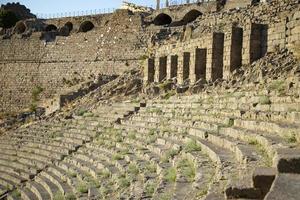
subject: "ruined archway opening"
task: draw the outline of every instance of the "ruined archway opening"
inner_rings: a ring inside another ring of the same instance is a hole
[[[183,17],[182,22],[186,24],[192,22],[198,18],[198,17],[202,15],[202,13],[200,11],[196,10],[192,10],[190,11]]]
[[[25,32],[26,30],[26,26],[24,22],[17,22],[14,28],[14,33],[19,34],[21,34]]]
[[[79,32],[87,32],[93,29],[94,28],[94,24],[90,21],[83,21],[85,22],[81,23],[79,30]]]
[[[162,13],[155,17],[154,21],[153,19],[153,24],[156,25],[160,25],[158,26],[163,25],[167,25],[171,24],[172,20],[172,19],[169,15]]]
[[[73,30],[73,23],[69,22],[67,22],[67,24],[66,22],[64,26],[68,28],[70,32]]]
[[[47,25],[45,29],[46,32],[56,31],[57,29],[57,27],[55,25],[51,24],[49,25]]]

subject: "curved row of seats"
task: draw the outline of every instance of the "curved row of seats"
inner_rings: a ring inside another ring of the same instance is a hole
[[[276,199],[282,192],[296,197],[295,188],[297,184],[290,183],[290,187],[282,187],[287,180],[296,183],[299,178],[299,127],[300,99],[292,96],[270,96],[264,91],[242,91],[232,94],[228,93],[172,97],[167,100],[160,99],[150,100],[144,105],[129,102],[100,105],[91,112],[80,113],[72,119],[58,122],[40,122],[17,130],[1,138],[0,171],[0,190],[3,194],[8,191],[8,199],[165,199]]]

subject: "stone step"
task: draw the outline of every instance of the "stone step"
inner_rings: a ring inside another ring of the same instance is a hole
[[[0,158],[0,165],[5,166],[9,166],[9,168],[14,169],[12,170],[18,171],[20,170],[32,175],[37,173],[38,171],[37,169],[31,166],[26,165],[18,162],[17,157],[13,157],[9,156],[5,158]],[[3,153],[2,156],[3,157],[4,157]]]
[[[65,155],[62,153],[60,153],[52,151],[39,148],[30,147],[26,146],[23,146],[21,150],[25,152],[26,152],[30,153],[34,155],[34,157],[39,158],[43,158],[40,160],[44,161],[50,160],[61,160]]]
[[[234,126],[238,127],[255,131],[267,132],[271,133],[275,133],[282,137],[292,137],[296,135],[297,138],[298,134],[298,130],[300,129],[300,125],[298,124],[281,124],[272,122],[258,121],[245,120],[235,119],[234,122]]]
[[[20,189],[21,196],[22,200],[39,200],[37,196],[30,190],[27,188],[22,188],[24,189]]]
[[[285,199],[294,200],[298,200],[300,195],[300,174],[299,174],[279,173],[276,177],[271,187],[270,192],[266,195],[265,200],[281,200]]]
[[[3,171],[1,169],[0,173],[0,177],[3,179],[8,180],[15,185],[18,185],[26,181],[26,179],[16,174],[11,172]]]
[[[245,144],[242,142],[226,136],[217,133],[209,132],[206,131],[201,129],[191,128],[189,134],[194,135],[207,140],[220,147],[225,148],[229,150],[234,153],[236,158],[239,163],[246,165],[250,162],[259,160],[259,158],[256,152],[255,148],[254,148],[249,145]]]
[[[34,181],[30,181],[26,183],[26,187],[33,193],[34,193],[36,197],[40,200],[49,199],[51,199],[51,197],[47,190],[39,183]]]
[[[51,199],[53,199],[56,193],[61,192],[58,186],[55,184],[45,176],[44,176],[40,174],[39,175],[35,177],[35,182],[36,182],[42,185],[47,191],[51,197]]]
[[[53,173],[49,171],[46,172],[44,171],[40,174],[45,177],[57,186],[62,194],[68,194],[73,193],[73,191],[71,187],[61,179]]]
[[[35,175],[30,172],[17,168],[15,168],[9,165],[6,165],[0,164],[0,171],[10,173],[17,175],[18,175],[26,180],[29,179],[33,178],[34,176]]]
[[[11,189],[15,188],[15,186],[16,184],[12,181],[9,179],[4,178],[0,176],[0,185],[7,190],[11,190]]]

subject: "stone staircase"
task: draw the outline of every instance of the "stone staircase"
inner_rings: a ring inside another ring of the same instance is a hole
[[[1,139],[0,170],[0,191],[6,199],[157,199],[204,199],[208,200],[225,199],[298,199],[300,163],[299,133],[300,119],[300,99],[291,95],[280,95],[275,92],[271,95],[266,91],[244,91],[232,93],[226,92],[215,94],[207,94],[173,97],[167,100],[160,99],[139,103],[126,102],[118,103],[103,103],[90,112],[79,113],[71,119],[54,122],[40,122],[4,135]]]

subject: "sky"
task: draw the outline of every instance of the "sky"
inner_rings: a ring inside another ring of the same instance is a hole
[[[24,5],[28,8],[30,9],[33,14],[49,14],[69,12],[86,11],[93,10],[118,8],[122,5],[122,0],[21,0],[17,1],[5,0],[0,0],[0,4],[5,4],[9,2],[19,2]],[[127,2],[135,3],[139,5],[155,5],[156,0],[127,0]]]

